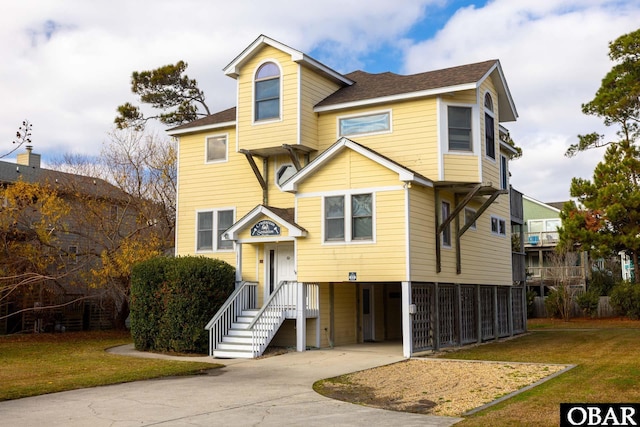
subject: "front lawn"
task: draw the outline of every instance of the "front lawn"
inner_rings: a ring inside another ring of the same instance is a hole
[[[530,334],[507,341],[483,345],[446,354],[445,358],[568,364],[577,364],[575,368],[539,386],[468,418],[455,426],[558,426],[560,421],[559,413],[560,403],[584,403],[640,402],[640,322],[621,319],[599,320],[575,319],[569,322],[535,319],[529,322]]]
[[[37,334],[0,336],[0,401],[74,389],[126,382],[167,376],[196,374],[220,365],[197,362],[185,362],[129,357],[107,353],[104,349],[133,342],[128,331],[96,331],[94,332],[75,332],[55,334]]]

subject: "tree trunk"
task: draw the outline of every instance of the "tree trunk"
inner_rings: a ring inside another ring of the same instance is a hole
[[[634,269],[633,267],[634,274],[634,278],[633,282],[637,284],[638,283],[640,283],[640,267],[638,264],[638,255],[636,251],[632,251],[632,258]]]
[[[128,299],[125,298],[122,303],[117,312],[115,318],[115,328],[119,330],[126,330],[126,320],[129,315],[130,310],[129,308]]]

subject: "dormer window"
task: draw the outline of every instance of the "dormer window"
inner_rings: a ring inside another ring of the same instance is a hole
[[[484,103],[485,111],[485,142],[486,156],[494,160],[496,159],[496,152],[495,147],[496,143],[495,134],[493,107],[493,101],[491,96],[488,91],[485,95]]]
[[[280,116],[280,69],[274,62],[267,62],[260,66],[257,71],[255,77],[255,111],[254,115],[255,121],[259,121],[271,119],[278,119]]]

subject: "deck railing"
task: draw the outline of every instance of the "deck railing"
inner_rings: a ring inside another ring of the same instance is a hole
[[[213,352],[217,347],[218,343],[231,327],[232,323],[236,321],[237,317],[241,315],[244,310],[256,308],[257,302],[257,283],[244,281],[237,288],[229,297],[218,311],[205,327],[209,332],[209,355],[213,357]]]
[[[525,247],[548,246],[556,246],[559,241],[559,233],[556,231],[547,231],[543,232],[533,232],[525,233]]]

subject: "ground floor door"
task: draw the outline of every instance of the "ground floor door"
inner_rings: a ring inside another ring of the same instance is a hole
[[[294,243],[280,243],[278,244],[271,244],[265,245],[265,276],[266,280],[265,287],[265,298],[267,298],[275,289],[280,282],[287,280],[295,281],[297,278],[294,247]]]

